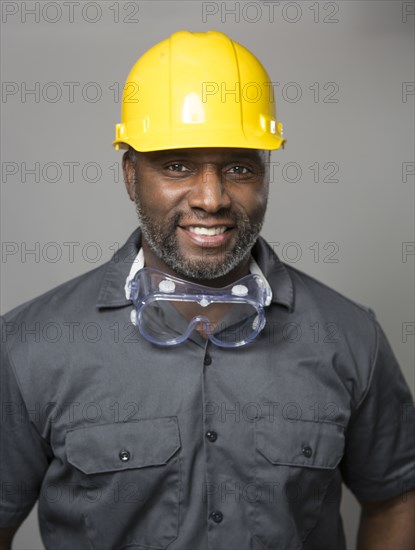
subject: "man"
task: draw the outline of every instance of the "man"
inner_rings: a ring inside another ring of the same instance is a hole
[[[108,264],[65,284],[7,314],[3,324],[2,399],[2,548],[8,548],[11,538],[38,498],[41,533],[47,549],[166,548],[173,550],[313,549],[339,550],[346,547],[339,510],[343,480],[363,504],[358,546],[363,550],[408,550],[413,547],[414,419],[411,396],[388,343],[372,312],[354,303],[297,270],[281,263],[259,235],[267,206],[269,151],[283,146],[282,125],[276,121],[270,79],[254,55],[221,33],[179,32],[152,48],[133,67],[124,90],[122,123],[118,125],[115,146],[127,148],[123,161],[126,188],[138,211],[141,226]]]

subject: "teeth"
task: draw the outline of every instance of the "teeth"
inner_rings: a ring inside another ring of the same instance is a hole
[[[214,227],[210,228],[202,227],[198,227],[194,226],[196,227],[190,227],[188,228],[190,232],[195,233],[200,235],[213,236],[217,235],[222,234],[226,231],[227,227]]]

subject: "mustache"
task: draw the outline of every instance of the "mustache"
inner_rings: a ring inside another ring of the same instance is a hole
[[[235,212],[228,208],[222,208],[215,213],[210,213],[195,209],[193,212],[176,212],[173,216],[166,219],[166,223],[176,226],[194,221],[217,220],[223,221],[224,220],[235,222],[246,219],[245,217],[239,213]],[[137,212],[140,217],[148,218],[142,208],[138,197],[135,197],[135,203]]]

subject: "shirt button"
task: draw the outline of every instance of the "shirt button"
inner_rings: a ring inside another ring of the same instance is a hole
[[[130,459],[130,455],[129,451],[125,450],[121,450],[119,454],[119,457],[121,461],[126,462]]]
[[[207,431],[205,435],[207,439],[211,442],[215,442],[216,441],[218,436],[216,432],[214,431]]]
[[[210,514],[211,519],[216,523],[218,523],[222,522],[223,518],[223,514],[219,511],[215,511]]]
[[[208,354],[207,353],[204,359],[204,364],[205,366],[209,366],[212,362],[212,359],[210,355]]]
[[[311,447],[307,445],[306,445],[302,448],[302,452],[303,454],[306,458],[310,458],[311,457],[313,452]]]

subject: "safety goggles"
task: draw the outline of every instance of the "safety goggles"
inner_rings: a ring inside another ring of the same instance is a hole
[[[253,341],[265,326],[264,307],[271,302],[271,291],[261,276],[256,274],[248,275],[232,284],[222,288],[214,288],[189,282],[166,274],[153,268],[143,268],[137,272],[131,283],[131,299],[135,307],[135,323],[143,336],[152,343],[163,346],[171,346],[180,344],[190,337],[192,332],[196,331],[216,345],[227,348],[243,346]]]

